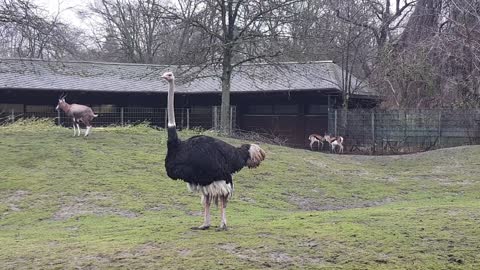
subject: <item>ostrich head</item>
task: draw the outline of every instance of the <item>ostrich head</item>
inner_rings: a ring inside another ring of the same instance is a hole
[[[175,81],[174,80],[175,78],[172,72],[165,72],[161,77],[168,81],[169,82]]]
[[[259,166],[261,162],[265,159],[266,154],[264,150],[259,147],[258,145],[254,144],[249,144],[248,147],[249,157],[246,163],[249,168],[255,168]]]

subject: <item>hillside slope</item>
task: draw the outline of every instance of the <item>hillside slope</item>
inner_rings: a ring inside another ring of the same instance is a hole
[[[163,165],[166,149],[166,132],[143,127],[93,129],[92,136],[87,139],[72,136],[73,131],[47,124],[34,122],[0,128],[0,263],[7,269],[32,268],[77,268],[98,269],[107,267],[137,269],[262,269],[266,268],[351,269],[479,269],[480,262],[480,146],[453,148],[412,155],[381,157],[333,155],[262,144],[267,152],[267,159],[257,170],[244,169],[234,176],[236,191],[227,211],[230,228],[228,232],[192,231],[188,228],[202,223],[200,197],[188,192],[185,183],[168,179]],[[218,211],[213,208],[212,225],[219,225]],[[183,138],[191,136],[196,132],[181,132]],[[240,146],[241,141],[227,140]]]

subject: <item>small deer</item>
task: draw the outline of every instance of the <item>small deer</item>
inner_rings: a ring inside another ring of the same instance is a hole
[[[343,153],[344,148],[343,145],[344,140],[342,136],[333,137],[327,134],[324,137],[325,140],[331,145],[331,149],[332,153],[336,153],[336,148],[338,145],[339,151],[338,153]]]
[[[318,134],[310,134],[308,138],[310,142],[310,147],[313,152],[313,146],[316,142],[317,144],[318,150],[320,150],[320,146],[321,144],[321,149],[323,149],[323,143],[325,140],[326,139],[322,136]]]
[[[86,131],[84,136],[87,137],[92,127],[90,122],[99,115],[93,113],[93,110],[89,107],[84,105],[76,104],[68,104],[65,100],[66,94],[59,96],[58,104],[56,107],[57,111],[61,109],[65,112],[67,116],[71,117],[73,121],[74,136],[76,136],[78,129],[78,136],[82,135],[79,123],[82,122],[86,127]]]

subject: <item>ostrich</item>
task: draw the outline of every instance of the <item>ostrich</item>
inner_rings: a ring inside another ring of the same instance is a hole
[[[226,209],[228,199],[231,198],[234,188],[232,174],[239,171],[244,167],[255,168],[265,159],[265,151],[255,144],[244,144],[239,147],[235,147],[221,140],[207,136],[195,136],[183,141],[178,138],[176,128],[174,113],[174,102],[175,78],[172,72],[166,72],[162,76],[169,84],[167,105],[168,109],[168,130],[167,153],[165,161],[165,167],[168,176],[174,180],[180,179],[186,182],[189,190],[193,192],[197,192],[201,194],[204,211],[204,223],[200,226],[191,229],[205,230],[210,228],[210,206],[213,201],[220,209],[221,219],[221,223],[218,230],[227,230]]]

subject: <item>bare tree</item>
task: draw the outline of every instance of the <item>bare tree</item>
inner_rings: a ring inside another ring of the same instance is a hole
[[[478,30],[480,1],[458,0],[418,0],[413,13],[408,22],[397,43],[390,50],[386,50],[375,78],[380,88],[386,90],[384,106],[388,107],[419,108],[446,107],[476,107],[480,106],[479,91],[480,83],[478,79],[480,72],[478,68],[480,64],[480,34]]]
[[[60,12],[53,17],[48,16],[40,7],[34,4],[29,0],[1,0],[0,9],[0,49],[0,53],[5,56],[11,56],[41,58],[65,58],[76,54],[81,44],[78,38],[82,36],[81,31],[76,30],[61,22],[59,18]]]
[[[441,15],[443,0],[418,0],[415,6],[414,11],[407,24],[405,28],[398,43],[400,47],[403,47],[423,41],[437,34],[439,29],[440,15]]]
[[[281,48],[276,46],[276,40],[287,34],[287,29],[283,28],[290,18],[285,9],[300,0],[180,0],[178,5],[171,5],[167,10],[171,18],[181,23],[184,29],[195,29],[195,33],[201,37],[202,43],[197,44],[197,52],[204,61],[200,69],[209,68],[220,70],[218,76],[221,82],[222,88],[221,119],[221,130],[229,134],[230,122],[230,88],[233,69],[247,62],[261,61],[278,56],[281,52]]]
[[[444,3],[443,16],[440,26],[440,45],[438,49],[443,55],[447,55],[442,62],[442,76],[449,78],[448,81],[444,81],[445,92],[450,93],[452,89],[456,89],[459,94],[465,97],[463,103],[474,101],[479,107],[480,103],[480,33],[478,26],[480,23],[480,1],[476,0],[451,0]]]
[[[380,50],[395,37],[395,33],[400,29],[411,11],[416,1],[416,0],[350,0],[341,2],[343,5],[347,4],[350,8],[355,10],[357,14],[362,14],[362,16],[350,17],[344,15],[340,9],[336,9],[337,15],[338,17],[347,22],[366,29],[372,33],[375,39],[377,47]],[[330,1],[334,6],[339,3],[339,1]]]
[[[108,53],[113,53],[127,62],[146,63],[155,63],[160,61],[165,62],[161,54],[168,55],[164,50],[170,47],[166,37],[171,26],[165,19],[158,0],[100,0],[91,5],[90,11],[101,18],[101,33],[103,33],[103,40],[97,40],[97,44]],[[112,52],[119,49],[120,53]],[[97,33],[96,39],[100,38]]]

